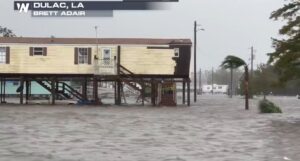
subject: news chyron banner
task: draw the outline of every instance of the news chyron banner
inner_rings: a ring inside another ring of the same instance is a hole
[[[162,9],[166,3],[175,3],[180,0],[112,0],[100,1],[102,0],[96,1],[28,1],[22,0],[24,1],[14,1],[14,10],[22,14],[31,14],[32,17],[113,17],[113,12],[116,10],[153,10]]]

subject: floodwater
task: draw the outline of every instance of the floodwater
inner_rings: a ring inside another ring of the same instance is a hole
[[[293,97],[271,97],[270,99],[283,108],[283,114],[258,114],[257,105],[257,99],[251,101],[250,111],[244,111],[244,100],[240,98],[229,99],[225,96],[199,96],[198,103],[188,107],[144,107],[140,106],[130,107],[95,107],[70,105],[52,106],[30,105],[26,106],[8,105],[0,105],[0,161],[7,161],[74,161],[183,161],[267,161],[300,160],[300,100]]]

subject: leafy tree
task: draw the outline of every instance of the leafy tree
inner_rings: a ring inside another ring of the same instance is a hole
[[[300,18],[299,14],[300,6],[300,0],[289,0],[289,3],[284,5],[283,7],[277,10],[272,13],[270,18],[276,20],[285,20],[287,23],[279,30],[279,34],[286,38],[280,40],[276,39],[273,39],[273,47],[275,48],[275,52],[269,54],[269,63],[274,65],[275,69],[279,73],[281,82],[285,82],[289,80],[300,78]]]
[[[0,26],[0,37],[15,37],[16,36],[13,32],[13,31],[5,27]]]
[[[254,95],[267,95],[271,94],[276,95],[282,95],[287,96],[285,95],[294,96],[300,93],[299,88],[300,84],[300,80],[290,80],[285,83],[280,82],[278,81],[279,75],[275,70],[274,66],[266,64],[261,64],[256,68],[258,69],[254,70],[253,76],[251,79],[251,83],[256,85],[254,87],[253,85],[251,89]],[[240,82],[241,90],[241,94],[244,90],[242,84],[242,82]]]
[[[272,92],[273,94],[273,90],[272,89],[276,88],[277,84],[278,76],[275,71],[274,73],[274,66],[262,64],[257,67],[257,70],[255,70],[253,76],[251,80],[251,83],[255,84],[252,89],[253,94],[260,95],[262,94],[265,95]]]

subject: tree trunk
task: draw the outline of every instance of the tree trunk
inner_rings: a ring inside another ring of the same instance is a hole
[[[245,85],[245,109],[248,110],[249,110],[249,77],[248,66],[246,65],[244,66],[245,70],[245,81],[244,79],[245,83],[244,81]]]
[[[233,94],[233,68],[230,69],[231,74],[230,87],[230,98],[232,98]]]

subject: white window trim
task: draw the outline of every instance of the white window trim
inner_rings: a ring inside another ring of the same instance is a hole
[[[79,47],[78,50],[78,63],[79,65],[88,64],[89,59],[88,54],[89,56],[88,52],[89,48],[87,47]],[[81,55],[80,50],[81,49],[86,49],[86,62],[85,59],[83,63],[81,63],[80,58],[80,53]]]
[[[0,62],[0,64],[6,64],[7,55],[6,46],[0,46],[0,48],[4,48],[5,52],[4,53],[4,62]]]

